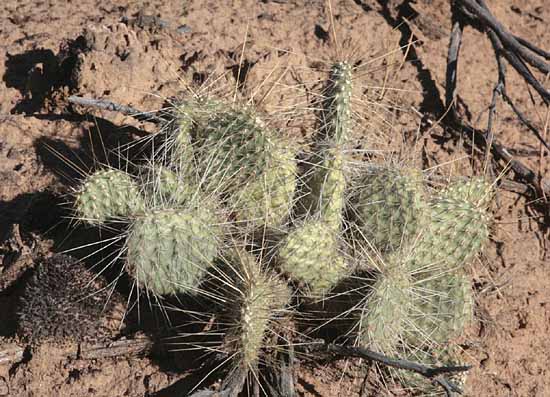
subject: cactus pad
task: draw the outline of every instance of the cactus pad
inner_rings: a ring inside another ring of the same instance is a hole
[[[354,200],[356,218],[359,230],[360,238],[365,240],[381,251],[397,250],[402,246],[415,240],[426,219],[426,207],[423,188],[422,172],[410,169],[401,170],[392,168],[380,170],[374,174],[366,176]]]
[[[237,353],[242,365],[247,368],[257,364],[258,358],[271,322],[278,312],[284,309],[289,300],[289,292],[285,283],[261,269],[260,265],[254,256],[244,251],[235,251],[230,255],[232,265],[238,268],[234,289],[237,293],[227,320],[231,327],[226,338],[226,343]]]
[[[335,147],[320,154],[319,162],[315,164],[312,170],[312,174],[308,181],[308,191],[302,199],[303,205],[308,213],[319,213],[321,218],[337,233],[341,226],[343,216],[342,214],[345,203],[344,192],[346,184],[343,168],[343,153]]]
[[[330,140],[338,145],[343,144],[348,137],[351,121],[351,105],[352,83],[352,66],[345,62],[338,62],[332,68],[330,78],[325,94],[325,102],[321,116],[323,125],[322,131],[322,140]]]
[[[334,287],[341,279],[347,275],[347,267],[345,261],[339,253],[336,238],[332,228],[322,221],[310,221],[295,229],[284,239],[279,248],[278,258],[281,269],[296,280],[307,284],[313,295],[322,294]]]
[[[402,341],[409,324],[409,312],[414,299],[412,276],[394,263],[388,263],[376,280],[362,308],[359,324],[359,343],[387,354],[394,354]]]
[[[100,224],[110,219],[125,218],[143,211],[144,205],[138,186],[131,176],[122,171],[113,169],[99,170],[87,177],[79,191],[76,193],[75,206],[75,210],[77,218],[92,224]]]
[[[460,196],[464,193],[459,189],[453,188],[444,192],[433,200],[429,209],[429,222],[417,244],[415,258],[417,269],[423,269],[427,271],[433,271],[430,269],[452,269],[462,266],[471,260],[482,248],[487,243],[489,236],[489,227],[490,217],[486,209],[468,201],[454,196]]]
[[[433,344],[444,343],[455,337],[460,336],[466,325],[471,322],[473,315],[473,300],[470,281],[467,275],[462,271],[454,273],[446,273],[415,283],[416,298],[414,305],[411,309],[410,316],[411,325],[407,333],[407,342],[416,348],[429,347]]]
[[[201,203],[201,207],[193,206],[183,209],[163,209],[151,211],[136,220],[132,226],[127,242],[127,258],[128,264],[127,271],[137,282],[139,286],[147,288],[155,294],[159,295],[183,293],[196,293],[199,284],[212,262],[218,251],[220,239],[220,228],[214,212]]]

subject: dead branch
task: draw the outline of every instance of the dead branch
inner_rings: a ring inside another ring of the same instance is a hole
[[[162,119],[157,112],[149,113],[144,112],[129,106],[122,105],[106,100],[97,99],[80,97],[81,96],[70,96],[67,102],[80,106],[105,110],[116,112],[129,116],[139,121],[150,122],[156,124],[160,123]]]
[[[308,351],[320,353],[336,358],[356,357],[376,362],[389,367],[415,372],[443,388],[448,397],[452,397],[453,393],[463,394],[461,388],[446,378],[444,375],[454,373],[465,372],[472,368],[469,366],[448,366],[432,367],[406,360],[391,358],[377,352],[365,348],[342,345],[330,344],[320,342],[313,345],[308,346]]]
[[[89,346],[81,345],[77,357],[84,360],[97,359],[121,356],[131,356],[149,354],[153,349],[154,341],[145,336],[142,336],[130,339],[123,339],[111,342],[107,344],[96,344]]]
[[[550,147],[533,123],[520,111],[506,92],[506,70],[503,58],[507,60],[518,72],[539,94],[547,105],[550,98],[550,94],[532,74],[528,68],[527,63],[546,73],[550,73],[550,65],[534,55],[547,59],[549,54],[523,39],[519,39],[506,30],[494,17],[483,0],[456,0],[453,7],[453,27],[450,40],[447,61],[446,84],[445,88],[447,113],[443,120],[446,125],[455,133],[459,134],[463,132],[472,139],[473,144],[488,153],[492,153],[495,158],[506,163],[525,184],[535,187],[535,191],[541,196],[548,195],[548,184],[544,184],[539,181],[536,173],[515,158],[494,136],[493,126],[497,103],[497,99],[501,97],[512,109],[520,120],[537,138],[548,150]],[[494,88],[489,110],[488,124],[485,130],[476,129],[463,120],[458,113],[456,106],[457,97],[458,61],[464,24],[468,20],[472,23],[477,23],[485,30],[493,46],[498,66],[498,78]]]

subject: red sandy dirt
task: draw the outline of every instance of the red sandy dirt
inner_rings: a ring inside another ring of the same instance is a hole
[[[17,354],[6,360],[0,355],[0,396],[184,396],[196,381],[183,357],[173,354],[129,355],[107,358],[84,359],[78,352],[83,347],[71,341],[50,340],[21,352],[25,343],[16,336],[15,307],[35,257],[65,250],[69,224],[58,225],[60,211],[55,210],[70,181],[79,175],[52,154],[52,150],[81,165],[91,165],[91,147],[100,160],[99,136],[105,147],[113,148],[152,131],[151,126],[116,113],[70,107],[66,100],[68,94],[104,99],[150,111],[161,108],[165,100],[181,91],[184,84],[224,73],[223,86],[235,87],[239,65],[247,65],[247,77],[240,91],[261,99],[277,81],[277,88],[261,104],[269,113],[297,102],[293,116],[281,121],[299,142],[312,116],[296,117],[303,99],[284,87],[299,87],[308,94],[318,93],[319,81],[339,48],[368,64],[367,73],[358,80],[374,99],[381,92],[374,87],[400,88],[386,91],[384,101],[399,106],[398,111],[385,111],[373,105],[364,105],[365,131],[380,131],[376,144],[392,146],[417,142],[414,158],[426,169],[444,163],[443,173],[469,175],[481,172],[479,157],[471,162],[471,152],[438,125],[426,126],[419,114],[441,114],[444,92],[446,56],[451,25],[449,3],[442,0],[396,1],[343,0],[332,2],[337,42],[332,37],[329,11],[325,1],[212,1],[149,1],[139,6],[133,2],[105,0],[53,1],[5,0],[0,7],[0,76],[0,294],[0,352],[13,348]],[[494,208],[495,223],[489,247],[470,269],[476,292],[476,322],[463,339],[464,360],[473,366],[464,390],[468,396],[550,396],[550,270],[548,263],[549,207],[543,200],[533,203],[520,194],[500,189]],[[497,77],[496,64],[489,40],[481,32],[466,28],[459,66],[459,89],[461,113],[476,127],[484,128],[493,87]],[[303,396],[359,395],[363,379],[354,362],[297,367],[297,391]],[[550,7],[542,0],[488,1],[495,16],[518,35],[544,48],[550,41]],[[539,143],[502,103],[497,113],[496,137],[543,177],[549,177],[548,158],[539,156]],[[510,69],[507,86],[517,104],[542,128],[548,109],[532,99],[524,81]],[[112,324],[112,338],[132,328],[135,324],[120,330]],[[417,42],[408,50],[398,48],[412,40]]]

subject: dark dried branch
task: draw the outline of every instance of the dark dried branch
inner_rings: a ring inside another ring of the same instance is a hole
[[[542,72],[546,74],[550,73],[550,64],[547,63],[538,58],[516,39],[491,13],[488,9],[483,0],[479,0],[479,3],[474,0],[458,0],[469,12],[479,19],[482,24],[496,33],[506,49],[507,50],[516,54],[528,63]],[[546,99],[550,99],[550,93],[547,92],[547,96]]]
[[[462,39],[463,27],[462,23],[457,19],[453,24],[448,52],[446,78],[446,97],[445,104],[454,117],[456,114],[456,98],[457,94],[456,87],[459,53]]]
[[[452,396],[455,393],[462,394],[462,389],[447,379],[444,375],[468,371],[472,366],[450,366],[432,367],[406,360],[396,359],[388,357],[382,354],[365,348],[331,344],[327,344],[320,342],[312,345],[308,346],[308,352],[314,352],[327,354],[335,358],[339,358],[354,357],[376,362],[386,366],[414,372],[437,384],[443,388],[448,396]]]
[[[119,104],[106,100],[87,98],[76,96],[69,96],[68,102],[76,105],[116,112],[130,116],[139,121],[149,122],[157,124],[161,122],[162,118],[156,113],[146,113],[131,107]]]
[[[545,195],[550,194],[547,184],[538,183],[537,176],[533,171],[516,159],[494,136],[493,127],[498,97],[502,97],[517,115],[519,120],[550,150],[550,147],[538,130],[516,106],[506,92],[506,70],[503,58],[507,59],[511,64],[541,95],[544,99],[550,95],[534,77],[525,64],[523,56],[525,51],[516,52],[512,50],[522,45],[536,53],[546,53],[540,51],[533,45],[525,46],[525,40],[518,41],[492,16],[483,0],[476,2],[472,0],[456,0],[456,4],[462,4],[463,8],[453,6],[453,29],[450,40],[447,60],[446,99],[448,109],[443,121],[456,135],[464,133],[472,139],[472,143],[487,152],[489,147],[495,159],[504,161],[515,173],[517,177],[528,185],[535,186],[538,193]],[[457,95],[457,66],[462,32],[459,28],[460,13],[465,21],[469,18],[487,28],[487,34],[493,46],[498,66],[498,80],[494,87],[489,112],[488,124],[486,131],[479,130],[470,125],[460,118],[454,105]],[[532,58],[534,54],[529,54],[528,58]],[[530,191],[527,187],[524,192]]]
[[[82,359],[87,360],[113,357],[142,355],[149,354],[153,349],[154,341],[148,337],[139,335],[141,336],[130,339],[123,339],[116,341],[110,341],[103,343],[99,343],[91,345],[85,344],[81,344],[68,348],[72,350],[67,352],[67,356],[76,359]],[[23,358],[26,347],[14,345],[0,351],[0,364],[12,365],[20,362]]]
[[[519,43],[538,55],[548,60],[550,60],[550,52],[548,52],[544,50],[539,48],[533,44],[526,40],[516,35],[514,35],[514,37]]]
[[[78,356],[79,358],[87,360],[121,356],[140,355],[151,353],[154,343],[150,338],[144,336],[136,338],[120,340],[112,342],[106,345],[104,344],[97,344],[90,346],[81,346]]]

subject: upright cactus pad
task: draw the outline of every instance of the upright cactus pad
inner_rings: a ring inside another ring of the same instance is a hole
[[[295,186],[296,165],[293,152],[290,147],[275,135],[250,109],[239,108],[221,103],[208,103],[197,120],[197,124],[194,130],[194,151],[198,173],[204,178],[206,189],[211,192],[218,192],[225,196],[231,209],[235,212],[238,220],[267,222],[268,226],[279,226],[290,212]]]
[[[415,299],[411,274],[404,269],[393,258],[389,258],[387,263],[384,267],[374,283],[362,307],[359,322],[359,343],[387,354],[395,354],[404,338],[410,325],[409,314]]]
[[[351,127],[351,101],[352,81],[351,66],[343,61],[333,66],[328,84],[325,90],[325,96],[320,113],[320,121],[321,125],[318,131],[314,145],[314,152],[309,161],[308,170],[304,176],[305,186],[304,194],[301,200],[301,210],[311,214],[320,214],[321,218],[338,233],[342,222],[342,214],[345,202],[344,195],[346,184],[343,166],[344,161],[343,154],[343,148],[349,136]]]
[[[354,209],[360,238],[365,240],[378,250],[383,251],[393,251],[415,240],[422,229],[427,217],[422,175],[420,170],[389,168],[380,170],[373,174],[366,175],[354,199]]]
[[[182,209],[168,209],[152,210],[135,221],[131,228],[127,243],[127,271],[137,282],[139,286],[147,288],[155,294],[162,295],[184,293],[196,293],[199,284],[218,252],[219,246],[221,240],[219,222],[213,210],[203,204],[199,206],[192,206]]]
[[[138,186],[131,176],[123,171],[112,169],[104,169],[96,172],[87,177],[83,184],[76,194],[75,201],[75,208],[76,218],[92,224],[100,224],[110,219],[127,218],[138,213],[143,212],[145,205]]]
[[[470,189],[467,183],[465,186],[455,185],[444,191],[437,197],[432,200],[429,210],[429,221],[424,232],[418,242],[415,256],[416,268],[431,271],[438,268],[451,269],[462,266],[471,260],[482,248],[488,242],[490,217],[483,203],[490,193],[485,190],[481,195],[478,190]],[[475,202],[469,202],[471,198]]]
[[[344,193],[346,185],[345,176],[343,170],[343,153],[337,148],[333,148],[319,154],[319,163],[314,166],[311,177],[308,182],[308,191],[302,199],[302,204],[307,212],[313,214],[319,213],[321,218],[337,233],[340,229],[342,222],[345,203]]]
[[[237,268],[237,275],[232,295],[237,296],[232,301],[232,307],[229,313],[229,318],[225,320],[231,326],[226,339],[226,344],[230,346],[230,349],[236,352],[240,360],[240,364],[247,368],[252,368],[257,364],[271,320],[285,307],[289,300],[289,292],[287,287],[281,280],[261,269],[260,265],[254,256],[244,251],[239,250],[232,253],[230,257],[231,265]]]
[[[348,137],[351,124],[351,106],[352,84],[352,66],[345,62],[339,62],[334,65],[331,71],[330,79],[325,94],[325,101],[321,115],[323,126],[321,130],[322,135],[321,140],[329,140],[338,145],[343,144]]]
[[[332,228],[322,221],[309,221],[292,231],[282,242],[279,248],[278,259],[281,269],[296,280],[306,284],[313,295],[321,295],[327,292],[349,273],[344,259],[339,253],[335,234]]]
[[[141,179],[146,198],[149,204],[153,206],[179,206],[194,198],[200,191],[194,176],[182,172],[182,170],[177,168],[173,170],[165,166],[158,164],[153,164],[141,168]]]
[[[416,348],[430,348],[431,346],[448,342],[452,338],[460,336],[466,325],[471,322],[473,315],[473,299],[469,277],[463,271],[440,274],[415,283],[415,290],[416,298],[409,315],[411,324],[407,331],[407,343]]]
[[[249,178],[241,181],[240,189],[235,190],[233,194],[228,200],[230,208],[236,213],[238,220],[247,221],[252,221],[253,223],[276,227],[282,225],[285,219],[289,216],[292,205],[296,185],[295,180],[297,169],[293,153],[282,146],[274,145],[271,149],[270,157],[263,172],[255,178]]]

